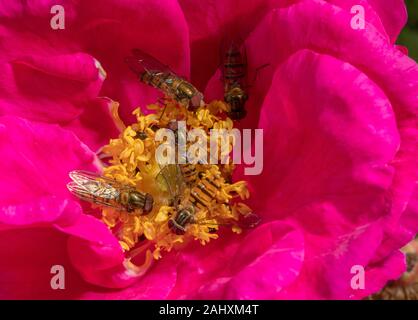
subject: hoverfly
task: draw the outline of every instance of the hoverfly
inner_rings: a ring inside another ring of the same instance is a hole
[[[191,186],[196,182],[198,173],[197,166],[194,164],[189,163],[187,162],[178,166],[185,181],[186,185]],[[179,130],[178,125],[178,120],[171,120],[166,127],[171,130],[172,130],[175,136],[175,142],[178,147],[180,140],[185,143],[187,140],[186,132]],[[182,153],[182,158],[186,161],[186,155]],[[176,154],[180,152],[177,147]]]
[[[233,41],[223,54],[222,76],[224,83],[224,101],[230,105],[229,117],[234,120],[240,120],[246,116],[245,104],[248,99],[248,95],[244,88],[246,87],[245,81],[247,73],[247,62],[245,52]]]
[[[239,46],[236,41],[232,41],[228,47],[222,45],[222,77],[224,84],[224,101],[230,106],[229,117],[234,120],[239,120],[244,118],[247,113],[245,107],[246,101],[249,99],[247,91],[250,86],[247,82],[248,80],[248,66],[246,52],[244,46]],[[258,72],[270,64],[266,63],[256,68],[253,82],[256,80]]]
[[[123,185],[113,180],[88,171],[77,170],[69,172],[69,176],[73,180],[66,185],[70,192],[82,200],[102,206],[114,208],[114,209],[131,213],[140,210],[142,214],[147,214],[152,210],[154,201],[152,196],[148,193],[140,192],[131,186]]]
[[[138,49],[133,49],[132,52],[133,56],[125,58],[125,61],[133,72],[138,76],[140,80],[146,84],[158,89],[171,98],[194,110],[201,106],[203,103],[203,94],[196,89],[192,84],[177,75],[166,66],[165,66],[154,58]]]
[[[186,229],[189,224],[205,224],[214,226],[220,224],[216,224],[203,221],[197,221],[195,217],[198,210],[209,210],[213,203],[217,201],[216,197],[224,181],[222,175],[210,175],[203,172],[199,172],[196,182],[192,185],[188,184],[185,178],[180,164],[175,165],[171,164],[163,167],[157,177],[157,179],[170,196],[170,205],[173,205],[177,210],[176,214],[168,220],[168,228],[174,233],[180,235],[185,233]],[[259,224],[260,220],[259,216],[254,213],[249,213],[238,225],[244,228],[252,228]],[[182,199],[188,186],[190,187],[190,193],[185,203]],[[226,223],[223,225],[231,225],[231,223]]]

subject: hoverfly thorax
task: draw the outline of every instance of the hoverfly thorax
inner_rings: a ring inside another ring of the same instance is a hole
[[[194,222],[194,217],[195,211],[193,207],[192,206],[188,206],[188,207],[179,210],[174,218],[171,218],[168,222],[169,229],[174,233],[178,235],[181,235],[185,233],[187,225]]]
[[[142,213],[145,214],[149,213],[152,210],[153,206],[153,198],[150,194],[146,193],[142,193],[137,191],[128,191],[125,196],[126,197],[125,201],[126,209],[127,207],[127,212],[132,212],[136,210],[142,210]]]
[[[232,119],[236,120],[243,119],[246,115],[246,113],[245,104],[248,99],[248,96],[244,90],[240,87],[234,87],[229,90],[229,91],[225,93],[224,98],[225,102],[229,103],[230,108],[229,115]]]

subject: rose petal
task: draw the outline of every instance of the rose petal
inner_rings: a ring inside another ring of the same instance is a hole
[[[399,141],[395,120],[390,103],[382,91],[369,79],[353,67],[329,56],[316,54],[306,49],[294,55],[277,70],[270,90],[264,101],[259,127],[264,129],[264,140],[265,148],[271,151],[265,157],[263,172],[260,176],[246,176],[253,185],[256,199],[258,192],[271,200],[253,203],[264,212],[271,212],[275,217],[282,216],[301,205],[328,195],[335,199],[345,194],[352,196],[365,196],[368,200],[353,203],[353,211],[363,205],[373,206],[369,196],[381,202],[381,197],[390,186],[393,170],[387,165],[394,157],[398,147]],[[264,211],[265,206],[275,206],[278,204],[284,208],[279,213],[271,207]],[[336,72],[341,76],[329,81]],[[299,93],[303,87],[303,96]]]
[[[128,0],[118,1],[114,0],[81,2],[65,1],[61,3],[65,10],[65,30],[53,30],[48,23],[53,16],[50,11],[55,2],[49,1],[35,1],[19,5],[12,5],[4,3],[0,4],[0,14],[6,17],[2,31],[2,42],[0,60],[9,63],[22,56],[43,56],[45,61],[54,60],[54,57],[70,55],[74,52],[87,53],[95,57],[91,60],[94,67],[99,60],[109,76],[100,94],[121,102],[121,114],[125,121],[131,119],[131,111],[135,108],[156,101],[156,97],[160,95],[157,90],[138,84],[138,80],[130,71],[124,62],[124,58],[129,55],[132,48],[137,47],[146,51],[180,74],[187,76],[189,72],[189,52],[188,29],[183,14],[176,0],[153,2],[143,0],[133,1]],[[54,101],[51,108],[41,109],[43,104],[37,104],[38,99],[31,102],[31,110],[54,112],[57,102],[61,107],[54,116],[72,120],[80,113],[80,105],[68,105],[68,97],[74,96],[64,90],[69,86],[68,82],[63,85],[49,80],[45,82],[34,82],[44,96],[47,89],[54,88],[45,96],[53,98],[66,96],[67,100]],[[6,87],[15,85],[10,66],[6,73],[5,82]],[[29,70],[23,70],[20,74],[28,83],[26,72]],[[3,102],[13,106],[11,97]],[[96,68],[97,79],[102,71]],[[57,68],[63,68],[60,63]],[[24,32],[31,29],[31,33]],[[70,82],[74,88],[74,83]]]
[[[175,288],[169,297],[173,297],[197,299],[257,299],[274,298],[281,289],[296,277],[302,264],[304,241],[300,232],[287,223],[278,221],[263,225],[245,235],[222,233],[219,239],[210,243],[202,250],[198,250],[199,244],[191,244],[179,253],[178,280]]]
[[[109,139],[118,137],[120,131],[112,117],[112,106],[115,102],[110,99],[104,98],[97,98],[89,103],[82,111],[80,115],[72,121],[60,124],[65,128],[72,131],[91,149],[96,152],[97,152],[105,145],[109,144]]]
[[[68,197],[69,194],[65,183],[69,181],[68,172],[75,169],[95,170],[96,157],[74,134],[56,125],[52,125],[32,122],[15,117],[7,116],[0,118],[0,153],[3,160],[2,173],[2,178],[0,182],[0,188],[2,192],[0,196],[0,205],[7,205],[25,202],[34,201],[42,197],[50,195]]]
[[[80,52],[72,53],[58,50],[61,46],[55,47],[44,38],[12,28],[0,27],[1,48],[0,61],[4,62],[0,66],[3,76],[0,82],[1,102],[0,115],[12,115],[24,117],[31,120],[52,123],[64,123],[75,119],[82,113],[84,108],[93,102],[101,88],[105,76],[102,72],[98,61],[88,54]],[[105,119],[99,112],[98,117]]]
[[[104,287],[111,288],[124,288],[123,290],[101,291],[96,290],[83,293],[82,299],[165,299],[174,286],[177,278],[176,263],[170,256],[165,256],[162,260],[155,264],[143,274],[136,274],[125,265],[125,261],[121,250],[116,250],[116,247],[89,242],[76,237],[71,237],[69,243],[69,254],[72,262],[81,273],[84,279],[91,283]]]
[[[256,25],[271,8],[287,6],[294,1],[287,0],[278,2],[273,0],[251,1],[247,1],[241,2],[238,7],[236,2],[231,0],[219,1],[203,0],[205,1],[181,0],[180,3],[190,28],[191,54],[192,65],[197,67],[192,70],[192,79],[193,83],[203,90],[214,71],[220,65],[221,49],[226,43],[232,39],[243,41]]]
[[[405,25],[407,21],[407,11],[404,0],[391,0],[387,1],[377,0],[367,0],[370,4],[378,14],[383,23],[385,27],[386,31],[390,37],[392,43],[394,43]]]
[[[394,170],[389,165],[398,150],[399,138],[390,102],[379,87],[357,69],[330,56],[317,54],[309,50],[302,50],[292,56],[277,69],[269,92],[265,99],[260,118],[259,127],[264,129],[264,141],[266,150],[270,150],[264,162],[264,172],[259,176],[246,176],[253,188],[251,205],[256,212],[263,212],[268,219],[291,217],[300,223],[310,244],[306,250],[305,276],[301,276],[292,286],[296,288],[292,294],[300,292],[302,287],[307,288],[302,298],[347,298],[350,294],[349,272],[335,267],[343,262],[333,252],[341,250],[340,240],[357,231],[360,226],[379,221],[377,226],[372,225],[364,231],[363,237],[375,239],[374,249],[378,247],[382,238],[383,221],[390,213],[390,198],[387,193],[391,186]],[[371,261],[376,252],[359,245],[352,245],[343,254],[348,271],[359,259],[365,263]],[[313,274],[325,273],[316,280],[309,280]],[[332,253],[329,260],[321,257],[327,252]],[[257,201],[260,197],[269,201]],[[336,290],[330,290],[335,285]]]
[[[2,263],[0,263],[0,299],[77,299],[80,293],[89,290],[93,290],[92,286],[83,281],[78,273],[74,269],[71,264],[66,253],[66,244],[68,236],[51,228],[23,228],[0,232],[0,255],[2,258]],[[55,265],[61,265],[64,269],[64,290],[58,289],[54,290],[51,286],[51,280],[55,274],[51,272],[51,268]]]
[[[65,185],[68,180],[68,172],[74,169],[81,169],[94,170],[96,158],[94,154],[71,133],[55,125],[36,123],[14,117],[0,117],[0,133],[2,137],[0,145],[0,154],[5,161],[4,173],[2,181],[2,192],[0,200],[0,222],[2,226],[0,233],[20,227],[25,227],[31,230],[42,226],[57,229],[63,233],[71,236],[69,257],[74,266],[79,270],[86,280],[101,286],[123,287],[138,280],[139,276],[125,268],[123,251],[117,240],[104,223],[94,217],[83,214],[80,206],[69,193]],[[171,286],[168,277],[165,287],[167,291],[174,284],[175,274],[174,270],[168,275],[172,279]],[[45,294],[42,288],[34,288],[33,291],[40,290],[41,295]],[[158,294],[150,289],[147,295]],[[71,243],[77,243],[77,250],[70,250],[75,247]],[[116,284],[111,285],[108,279],[112,279]],[[64,253],[68,249],[62,248]],[[154,279],[150,275],[147,279]],[[152,283],[147,286],[152,287]]]

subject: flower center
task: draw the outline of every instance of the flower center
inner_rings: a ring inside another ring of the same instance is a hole
[[[113,115],[122,131],[119,137],[102,148],[102,158],[108,158],[104,168],[104,176],[115,180],[121,184],[138,191],[137,195],[125,194],[126,199],[120,199],[133,206],[131,211],[119,211],[111,207],[102,208],[102,219],[116,236],[129,258],[139,252],[148,251],[147,256],[151,253],[154,259],[159,259],[164,252],[183,245],[192,240],[198,240],[203,246],[212,239],[217,239],[219,227],[230,228],[233,232],[240,233],[245,225],[244,221],[253,221],[249,224],[257,224],[257,218],[249,207],[238,201],[250,197],[244,181],[232,183],[231,178],[234,168],[230,159],[224,164],[192,163],[161,165],[157,159],[156,154],[159,147],[168,141],[159,141],[156,136],[159,129],[171,129],[178,140],[180,134],[176,127],[176,121],[184,121],[188,130],[199,128],[204,135],[209,135],[211,129],[233,129],[233,122],[224,115],[228,105],[220,101],[214,101],[194,111],[190,111],[176,101],[166,100],[163,105],[152,104],[147,107],[155,112],[145,116],[138,108],[133,113],[136,117],[136,123],[125,127],[117,115],[117,104]],[[218,154],[229,154],[233,147],[234,141],[228,141],[226,148],[223,140],[218,142]],[[150,198],[148,210],[144,213],[145,200]],[[135,202],[141,204],[142,208],[134,207]],[[138,195],[150,195],[147,198]],[[214,156],[208,152],[207,157]],[[173,149],[178,148],[177,143]],[[187,141],[186,146],[191,144]]]

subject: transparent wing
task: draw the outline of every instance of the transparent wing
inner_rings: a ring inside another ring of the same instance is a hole
[[[106,189],[102,191],[119,190],[124,190],[133,189],[132,187],[122,184],[113,179],[111,179],[96,173],[83,170],[74,170],[69,173],[70,178],[76,183],[80,185],[87,185],[93,189],[97,186],[99,192],[102,188]]]
[[[177,202],[179,201],[185,190],[187,185],[184,179],[181,171],[179,165],[175,164],[170,164],[162,167],[156,178],[157,183],[160,187],[160,189],[168,193],[170,198]]]
[[[97,204],[120,209],[124,209],[116,200],[119,198],[121,190],[125,187],[120,188],[118,183],[112,180],[91,172],[76,170],[70,172],[69,176],[73,181],[67,184],[67,187],[70,192],[82,200]]]
[[[89,192],[84,188],[78,185],[74,182],[71,182],[67,184],[67,187],[72,194],[73,194],[81,200],[96,204],[101,206],[105,206],[113,208],[117,210],[123,211],[127,209],[119,203],[110,199],[99,197]]]
[[[144,52],[139,49],[132,49],[132,56],[126,57],[125,61],[133,72],[139,76],[144,72],[152,73],[159,72],[166,72],[174,74],[174,73],[168,66],[163,64],[155,58]]]

